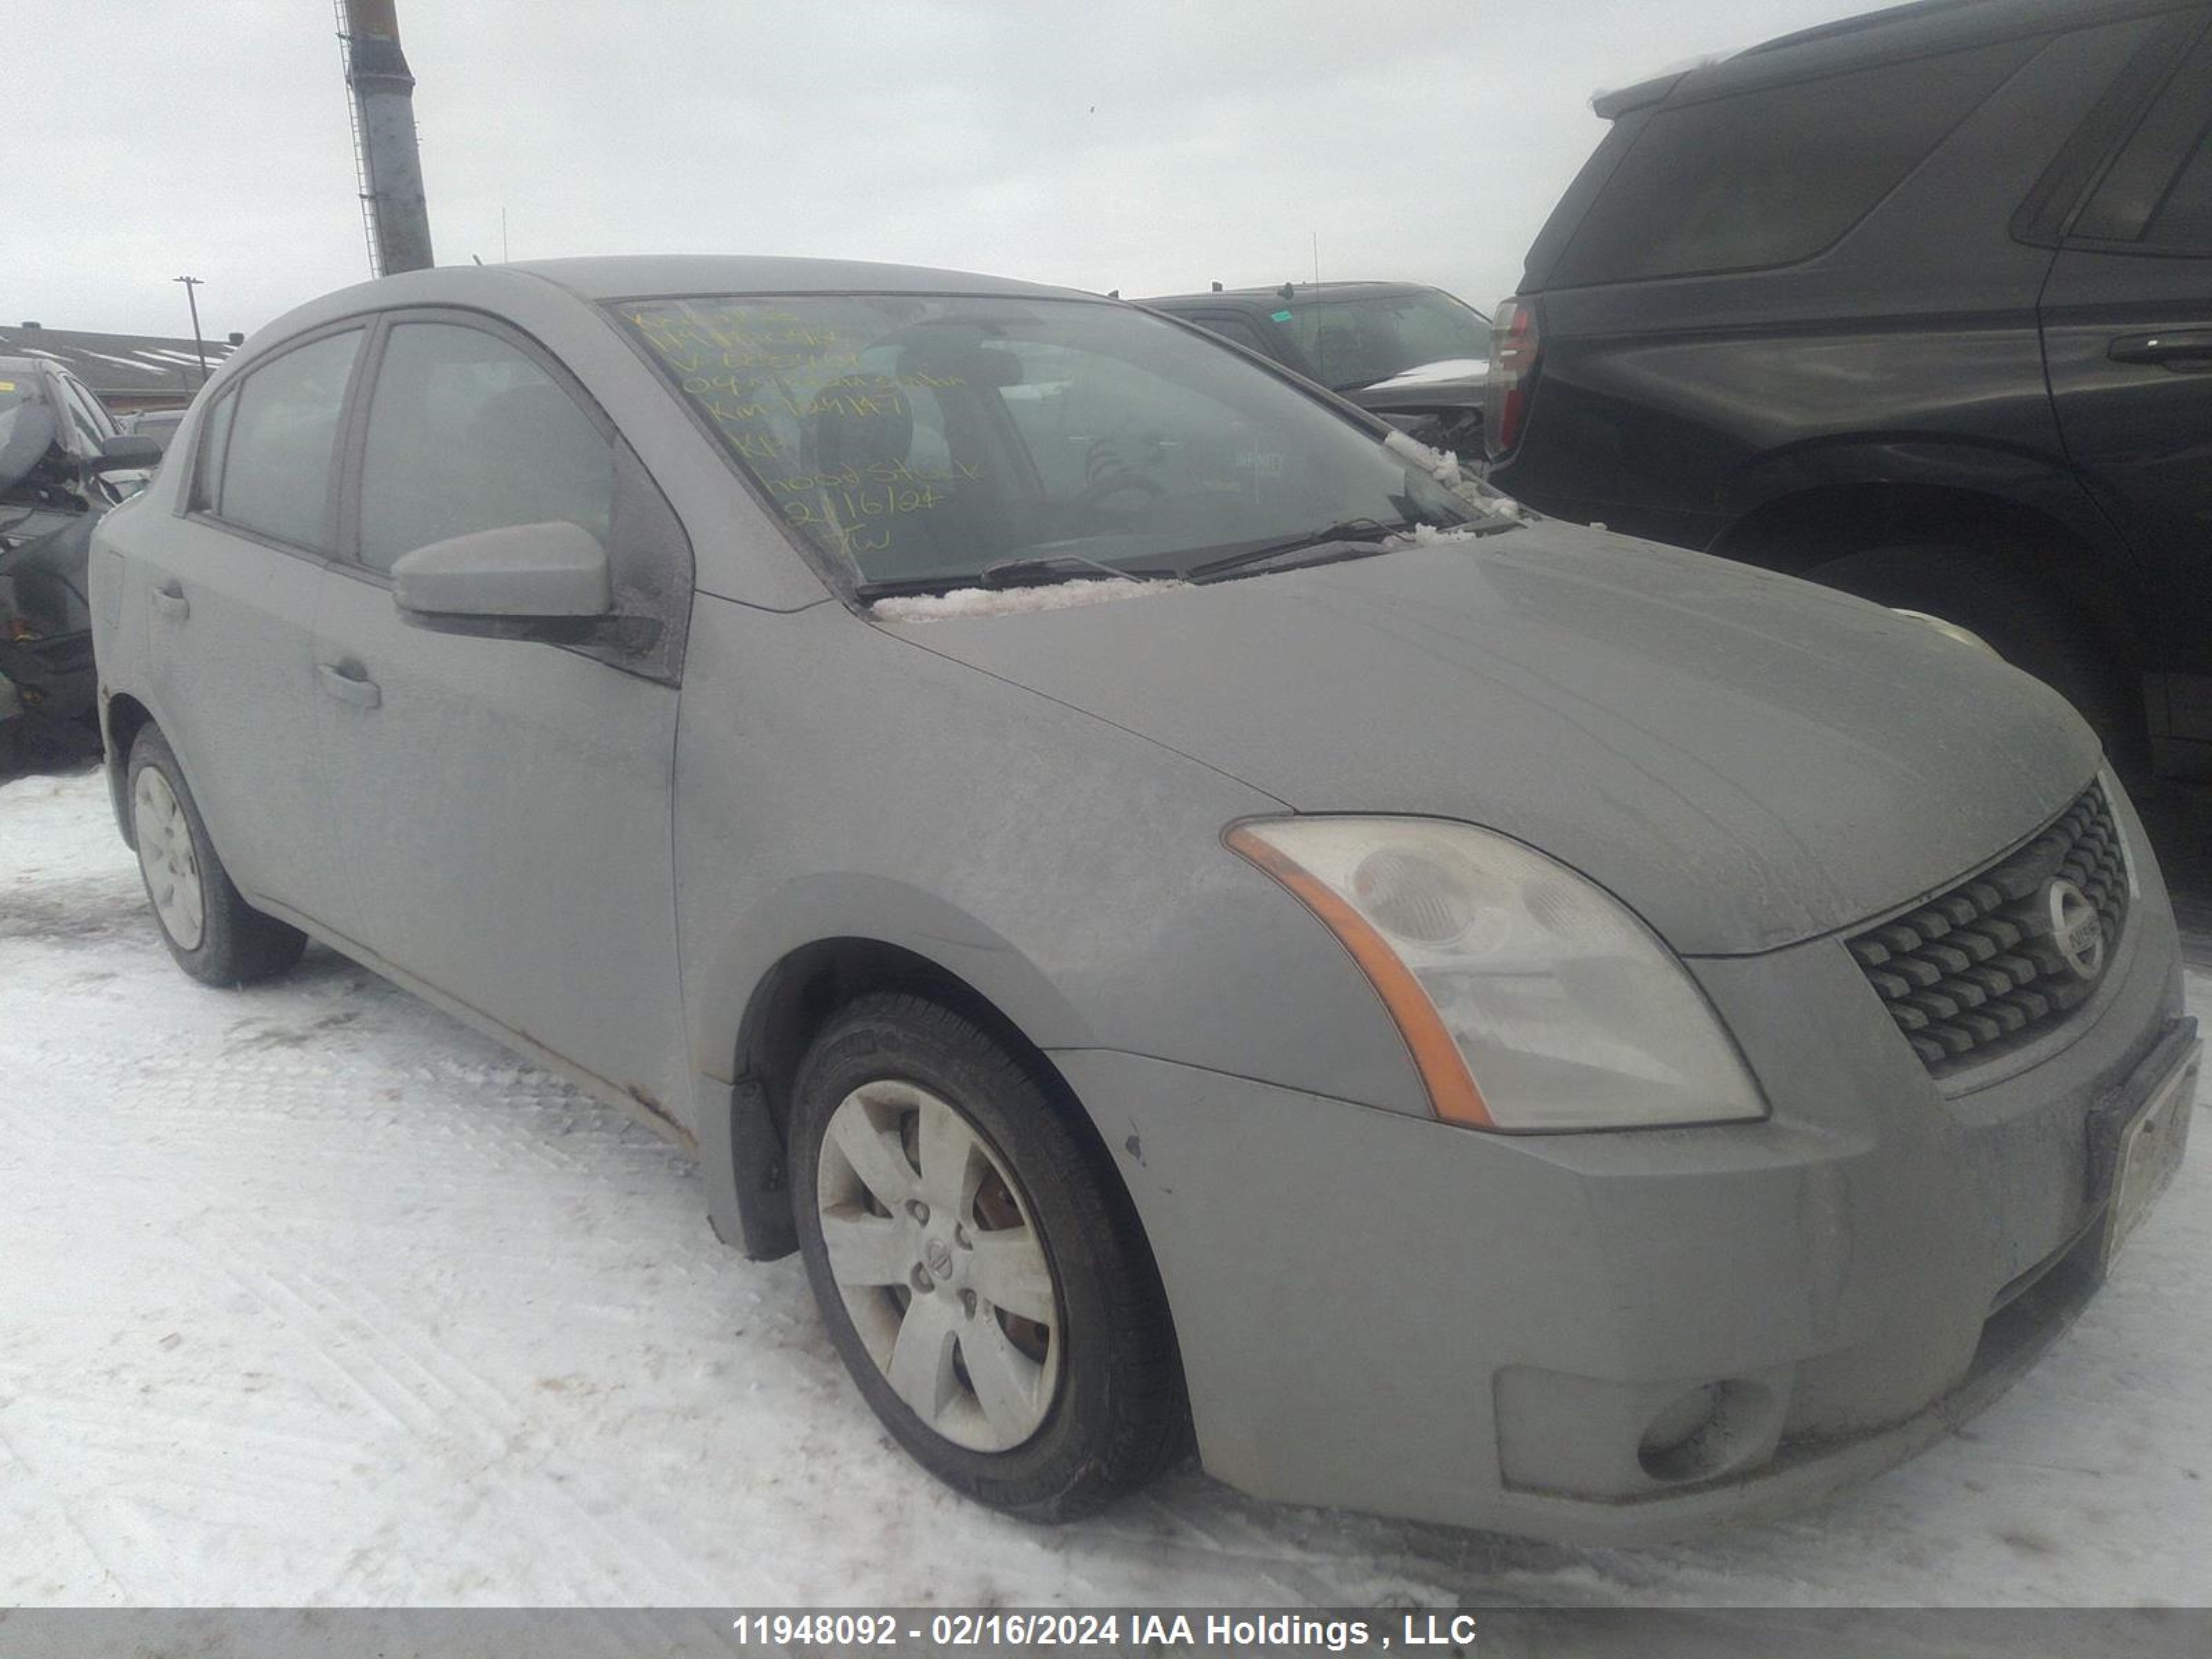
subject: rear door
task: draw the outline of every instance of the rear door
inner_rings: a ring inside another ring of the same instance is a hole
[[[2067,452],[2103,508],[2125,535],[2142,574],[2137,611],[2149,635],[2153,728],[2163,736],[2212,745],[2212,33],[2201,38],[2116,155],[2073,223],[2046,284],[2041,310],[2051,386]]]
[[[346,555],[331,566],[315,648],[316,710],[337,845],[351,878],[343,933],[397,968],[525,1041],[656,1109],[684,1085],[684,1044],[673,928],[671,793],[682,638],[692,588],[689,546],[665,501],[597,404],[558,363],[526,337],[475,313],[416,311],[388,317],[375,345],[373,384],[349,456]],[[558,520],[580,524],[610,549],[620,608],[658,619],[650,647],[629,651],[429,631],[404,621],[391,596],[391,566],[412,549],[471,532]]]
[[[137,587],[125,614],[143,615],[150,697],[231,877],[249,897],[277,902],[324,921],[335,864],[316,753],[313,625],[324,564],[334,540],[337,442],[367,331],[358,321],[313,332],[258,363],[225,392],[200,422],[192,477],[179,496],[179,517],[160,534],[132,538],[125,580]]]

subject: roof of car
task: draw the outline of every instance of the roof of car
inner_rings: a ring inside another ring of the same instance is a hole
[[[252,337],[240,357],[257,356],[292,337],[334,320],[384,308],[420,305],[489,306],[550,284],[586,302],[714,295],[866,293],[905,293],[1076,299],[1106,303],[1095,294],[981,274],[876,262],[737,255],[640,255],[587,257],[479,265],[449,265],[398,273],[325,294],[279,317]]]
[[[638,255],[575,258],[522,262],[502,268],[536,275],[591,300],[744,293],[841,293],[882,291],[1098,298],[1078,290],[972,272],[887,263],[793,257],[729,255]],[[449,267],[465,281],[471,267]]]
[[[1289,299],[1305,301],[1390,297],[1431,290],[1430,285],[1401,281],[1342,281],[1302,283],[1152,296],[1139,300],[1136,303],[1153,306],[1211,303],[1275,305],[1285,301],[1284,287],[1288,286],[1291,290]]]
[[[1917,0],[1782,35],[1739,52],[1658,74],[1626,88],[1601,93],[1591,101],[1596,113],[1607,119],[1662,101],[1683,102],[1848,68],[2161,12],[2188,9],[2203,0]]]
[[[605,254],[590,258],[536,258],[497,265],[437,265],[430,270],[407,270],[323,295],[295,307],[251,337],[237,360],[243,363],[329,322],[409,305],[459,305],[496,311],[554,287],[587,303],[712,295],[981,295],[1109,302],[1098,295],[960,270],[934,270],[927,265],[886,265],[860,258],[784,258],[751,254]]]

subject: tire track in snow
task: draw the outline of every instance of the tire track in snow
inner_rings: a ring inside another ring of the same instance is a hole
[[[0,1515],[14,1516],[18,1522],[19,1550],[5,1565],[13,1577],[0,1585],[0,1599],[9,1604],[54,1599],[88,1601],[102,1599],[119,1601],[131,1598],[131,1589],[69,1504],[58,1495],[58,1487],[23,1452],[7,1430],[8,1403],[0,1401]],[[113,1591],[112,1598],[87,1594],[82,1582],[68,1576],[66,1563],[50,1561],[43,1565],[30,1553],[34,1540],[46,1539],[50,1548],[57,1532],[76,1540],[98,1571],[100,1588]],[[34,1594],[33,1577],[42,1571],[59,1582],[59,1595],[52,1584],[36,1586],[45,1594]]]
[[[453,1352],[429,1338],[410,1316],[397,1312],[367,1286],[330,1268],[288,1270],[272,1264],[285,1245],[257,1227],[210,1212],[181,1232],[185,1242],[279,1317],[323,1362],[339,1372],[412,1440],[469,1473],[494,1466],[520,1467],[532,1484],[534,1511],[526,1523],[544,1559],[575,1554],[580,1533],[602,1541],[627,1571],[620,1577],[636,1584],[665,1583],[671,1561],[684,1562],[683,1553],[602,1486],[586,1466],[538,1444],[530,1414]],[[702,1604],[715,1600],[715,1588],[685,1567]],[[608,1557],[587,1553],[588,1577],[602,1577]]]

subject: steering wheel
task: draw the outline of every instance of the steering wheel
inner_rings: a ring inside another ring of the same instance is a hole
[[[1163,485],[1143,473],[1124,470],[1110,472],[1091,483],[1067,502],[1070,508],[1099,510],[1103,503],[1115,496],[1133,492],[1143,495],[1146,505],[1168,493]],[[1135,506],[1125,510],[1138,510]]]

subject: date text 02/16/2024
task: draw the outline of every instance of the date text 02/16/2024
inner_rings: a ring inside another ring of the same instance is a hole
[[[765,1613],[740,1615],[731,1625],[738,1643],[776,1647],[895,1648],[906,1642],[927,1643],[932,1650],[1116,1647],[1122,1643],[1184,1651],[1213,1649],[1249,1652],[1274,1648],[1343,1653],[1403,1650],[1468,1652],[1476,1640],[1476,1619],[1469,1613],[1408,1613],[1398,1615],[1395,1632],[1378,1619],[1303,1614],[1030,1612],[997,1610],[933,1613],[926,1626],[889,1613]]]

